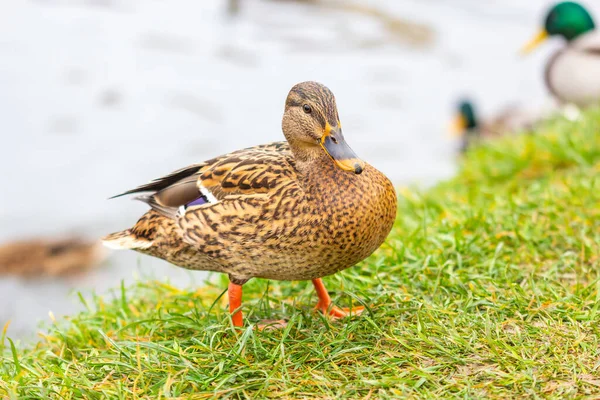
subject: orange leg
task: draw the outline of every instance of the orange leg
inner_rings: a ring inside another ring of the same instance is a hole
[[[327,315],[327,313],[334,318],[342,318],[347,316],[350,314],[359,315],[364,309],[364,307],[353,307],[352,309],[344,308],[340,308],[336,306],[330,307],[332,302],[330,297],[320,277],[317,279],[313,279],[312,282],[314,286],[319,300],[318,301],[316,308],[320,310],[323,314]]]
[[[232,319],[234,327],[243,327],[243,315],[241,310],[234,313],[235,310],[241,306],[242,298],[242,286],[231,282],[229,283],[228,292],[230,313],[232,313]]]

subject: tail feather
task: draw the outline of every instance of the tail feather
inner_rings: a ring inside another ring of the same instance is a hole
[[[107,247],[113,249],[146,249],[150,248],[153,244],[153,242],[144,238],[141,238],[136,235],[130,230],[124,230],[124,231],[113,233],[106,236],[102,240],[103,244]]]
[[[149,183],[127,191],[117,195],[110,197],[110,199],[130,194],[145,192],[157,192],[168,187],[184,178],[188,177],[198,172],[202,168],[206,166],[205,162],[200,164],[195,164],[173,172],[170,174],[161,178],[156,179]]]

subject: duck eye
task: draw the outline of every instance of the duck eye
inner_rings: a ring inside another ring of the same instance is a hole
[[[310,114],[312,111],[312,107],[310,105],[306,104],[304,104],[303,107],[303,111],[308,114]]]

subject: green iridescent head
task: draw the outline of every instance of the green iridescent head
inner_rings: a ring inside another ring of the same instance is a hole
[[[524,52],[529,52],[535,48],[550,36],[562,36],[568,41],[575,39],[581,35],[595,29],[595,24],[589,12],[581,5],[575,2],[568,1],[559,3],[553,6],[549,11],[546,17],[543,30],[532,40],[524,47]]]
[[[550,35],[560,35],[569,40],[574,39],[582,34],[595,29],[595,24],[590,14],[584,7],[577,3],[573,2],[561,2],[553,7],[549,12],[546,18],[545,25],[546,32]]]

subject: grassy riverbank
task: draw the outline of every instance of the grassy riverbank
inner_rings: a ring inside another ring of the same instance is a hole
[[[163,283],[151,282],[115,290],[114,296],[85,300],[88,311],[56,323],[35,346],[15,344],[4,335],[0,338],[0,398],[209,398],[213,396],[236,398],[287,397],[350,398],[445,397],[576,397],[600,395],[600,155],[600,112],[589,111],[580,122],[551,121],[533,135],[499,140],[470,151],[458,176],[425,192],[400,190],[399,218],[386,244],[373,256],[356,267],[324,280],[337,304],[361,303],[369,308],[362,316],[331,322],[311,310],[317,300],[309,283],[252,281],[245,286],[245,312],[253,324],[264,318],[289,319],[287,329],[235,333],[230,326],[221,280],[196,291],[182,291]]]

